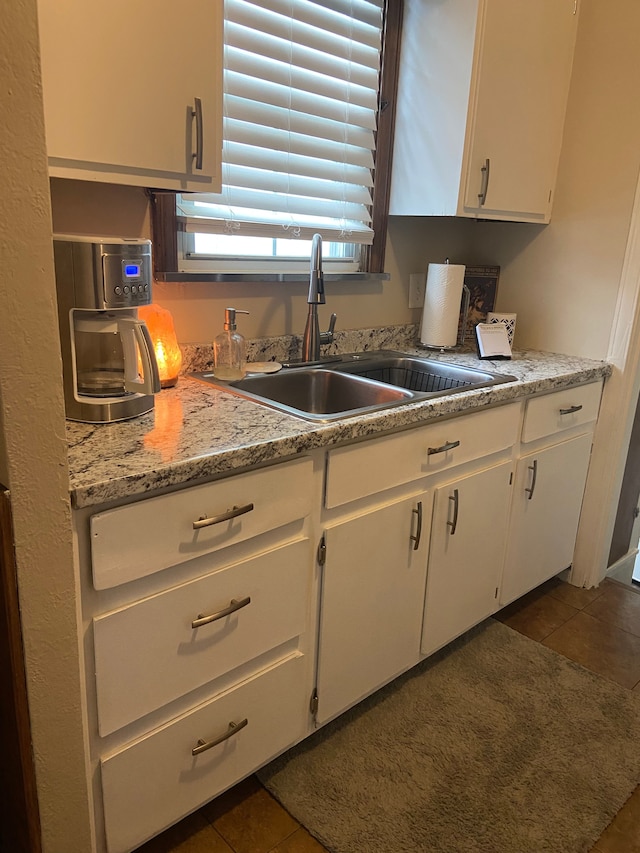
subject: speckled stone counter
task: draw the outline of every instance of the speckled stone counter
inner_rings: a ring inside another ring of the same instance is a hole
[[[312,423],[217,389],[189,376],[182,376],[174,388],[162,390],[156,397],[155,411],[132,420],[105,425],[91,425],[67,422],[70,475],[70,493],[73,506],[80,508],[145,494],[171,486],[198,482],[218,475],[348,441],[371,436],[535,394],[608,377],[612,368],[606,363],[569,356],[537,352],[515,352],[512,361],[480,361],[471,353],[439,354],[404,346],[402,350],[449,362],[516,376],[517,381],[492,387],[473,390],[323,424]]]

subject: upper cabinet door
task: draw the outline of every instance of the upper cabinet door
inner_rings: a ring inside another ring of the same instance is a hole
[[[471,104],[472,117],[469,133],[464,212],[499,218],[504,213],[510,218],[548,221],[562,140],[565,111],[572,66],[577,16],[576,0],[488,0],[484,3],[477,46],[478,55]]]
[[[51,175],[170,189],[214,191],[220,188],[223,0],[185,0],[177,5],[164,0],[38,0],[46,135]]]
[[[403,31],[390,207],[390,214],[456,216],[548,223],[561,145],[577,27],[577,0],[406,0]]]

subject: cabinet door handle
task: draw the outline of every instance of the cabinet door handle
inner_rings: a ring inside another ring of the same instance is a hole
[[[574,413],[582,410],[583,406],[581,405],[573,405],[567,408],[561,408],[559,411],[560,415],[565,415]]]
[[[479,206],[484,206],[488,190],[490,173],[490,159],[486,157],[485,163],[481,168],[482,178],[480,194],[479,192],[478,195]]]
[[[208,518],[203,516],[199,519],[193,522],[193,529],[199,529],[221,523],[249,512],[254,509],[254,504],[251,503],[241,507],[234,506],[232,509],[218,515]]]
[[[422,525],[422,502],[418,500],[416,508],[411,511],[417,515],[417,527],[415,535],[410,535],[410,540],[414,542],[413,550],[416,551],[418,550],[420,544]]]
[[[460,441],[455,441],[451,442],[447,442],[439,447],[429,447],[426,454],[431,455],[446,452],[459,446],[460,446]]]
[[[532,471],[531,485],[530,488],[525,488],[525,490],[528,494],[528,500],[531,500],[533,496],[536,484],[537,472],[537,460],[533,460],[533,465],[528,466],[528,470]]]
[[[453,502],[454,507],[453,514],[453,519],[447,522],[447,524],[450,528],[450,535],[453,536],[456,531],[458,521],[459,499],[459,493],[457,488],[455,488],[453,494],[449,496],[449,500]]]
[[[198,615],[197,619],[192,621],[192,628],[194,629],[221,619],[241,609],[250,604],[251,600],[250,595],[242,599],[232,599],[227,607],[215,613],[206,616],[202,614]]]
[[[227,731],[217,738],[208,742],[201,739],[197,740],[197,745],[192,749],[191,756],[196,756],[225,741],[236,734],[242,729],[248,725],[248,718],[245,718],[238,723],[230,722]]]
[[[203,146],[204,142],[203,133],[203,123],[202,102],[200,98],[194,97],[194,107],[192,111],[192,115],[195,119],[196,141],[196,151],[192,156],[195,161],[195,170],[202,170],[203,164]]]

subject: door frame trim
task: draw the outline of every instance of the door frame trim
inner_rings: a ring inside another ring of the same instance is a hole
[[[608,558],[631,433],[640,387],[640,178],[637,183],[619,286],[615,314],[610,333],[607,360],[613,367],[612,375],[605,383],[599,418],[596,426],[592,455],[570,577],[570,583],[580,587],[597,586],[606,575]]]

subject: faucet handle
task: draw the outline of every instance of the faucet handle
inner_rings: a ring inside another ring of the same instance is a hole
[[[320,343],[324,345],[329,344],[333,342],[335,325],[336,323],[337,315],[336,313],[332,313],[330,318],[329,327],[327,331],[320,333]]]

